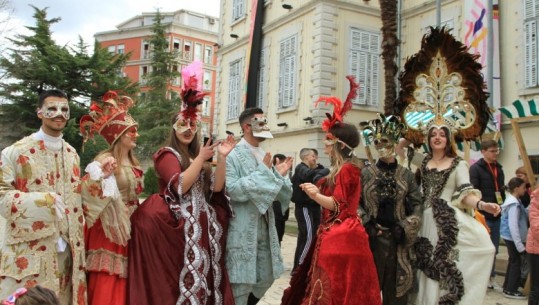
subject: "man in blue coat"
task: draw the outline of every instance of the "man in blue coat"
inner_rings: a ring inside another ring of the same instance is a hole
[[[247,108],[240,114],[239,121],[244,136],[227,157],[226,180],[226,189],[230,199],[234,214],[230,221],[226,252],[226,265],[228,270],[236,305],[255,305],[270,287],[275,279],[283,273],[283,264],[277,232],[275,226],[275,217],[272,205],[275,200],[286,204],[290,201],[292,193],[292,185],[287,173],[293,164],[291,156],[273,166],[271,154],[264,151],[259,145],[267,138],[273,138],[268,127],[262,110],[258,108]]]

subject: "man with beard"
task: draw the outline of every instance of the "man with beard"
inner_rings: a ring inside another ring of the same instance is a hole
[[[384,305],[406,305],[408,300],[408,292],[412,286],[414,276],[408,254],[417,237],[420,226],[421,204],[421,194],[412,172],[398,164],[395,157],[395,145],[401,137],[404,127],[398,117],[391,116],[387,118],[380,114],[378,119],[362,124],[366,145],[373,143],[378,153],[379,158],[376,163],[363,169],[361,177],[362,187],[362,202],[361,206],[363,223],[368,234],[377,270],[380,287],[382,291]]]
[[[70,112],[67,97],[61,90],[48,90],[40,94],[37,115],[43,121],[40,130],[20,140],[2,151],[0,169],[0,215],[6,219],[6,229],[2,238],[4,242],[0,252],[0,299],[5,299],[18,288],[39,285],[51,289],[58,295],[61,304],[86,304],[86,276],[84,270],[85,255],[83,233],[84,218],[81,204],[79,156],[74,148],[62,139],[62,132],[70,116]],[[107,159],[102,162],[103,177],[110,175],[114,169],[114,159]]]
[[[275,226],[275,217],[272,205],[275,200],[287,205],[290,200],[292,192],[291,182],[287,173],[292,165],[292,158],[288,157],[272,166],[272,156],[259,146],[267,138],[273,138],[268,126],[262,110],[258,108],[247,108],[239,115],[239,122],[244,136],[227,157],[226,172],[226,188],[234,214],[230,221],[226,252],[226,265],[228,270],[236,305],[256,304],[273,283],[283,273],[283,265],[277,233]]]

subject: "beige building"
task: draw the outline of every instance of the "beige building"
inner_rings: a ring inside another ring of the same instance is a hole
[[[383,109],[383,67],[381,59],[381,21],[378,1],[342,0],[266,0],[265,8],[264,34],[261,63],[259,69],[259,97],[256,103],[266,112],[274,139],[263,142],[263,147],[266,151],[294,156],[299,163],[298,152],[303,147],[323,148],[320,140],[324,136],[320,123],[331,109],[314,108],[313,103],[321,96],[334,95],[344,99],[348,91],[348,84],[345,75],[355,75],[360,84],[360,93],[346,119],[352,124],[372,118]],[[539,0],[501,1],[499,8],[500,64],[500,107],[512,108],[513,101],[519,100],[525,104],[539,95],[538,39]],[[227,130],[239,134],[238,116],[243,109],[251,14],[251,0],[222,0],[218,57],[219,67],[216,90],[218,103],[214,122],[218,136],[223,138]],[[401,21],[399,66],[403,67],[405,59],[419,50],[421,39],[431,25],[436,25],[436,0],[405,0],[400,3]],[[454,29],[453,34],[463,42],[466,34],[465,20],[467,9],[465,0],[443,0],[440,23]],[[523,164],[508,119],[504,114],[501,118],[504,147],[500,160],[505,169],[507,180],[513,176],[514,170]],[[539,141],[535,141],[539,129],[536,123],[522,124],[522,134],[536,174],[539,173]],[[361,144],[357,151],[359,156],[366,157]],[[532,108],[525,113],[535,113]]]

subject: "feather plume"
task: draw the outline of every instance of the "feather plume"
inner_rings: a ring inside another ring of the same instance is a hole
[[[346,113],[352,108],[352,100],[357,97],[357,93],[359,86],[355,81],[355,77],[350,75],[346,77],[350,83],[350,90],[344,103],[337,97],[320,97],[315,103],[315,107],[317,107],[319,103],[324,102],[325,105],[332,104],[333,106],[333,114],[326,113],[327,119],[323,121],[322,125],[322,129],[327,132],[333,125],[343,122],[343,118]]]
[[[481,71],[482,65],[476,61],[479,56],[470,54],[466,45],[455,39],[446,28],[431,28],[429,33],[423,37],[420,51],[412,56],[407,60],[399,77],[401,87],[398,98],[394,105],[395,112],[405,121],[405,111],[408,106],[415,101],[414,93],[417,88],[417,77],[421,74],[430,74],[429,70],[438,52],[444,60],[448,74],[457,73],[463,78],[460,85],[464,90],[464,99],[472,105],[475,111],[475,120],[471,126],[459,129],[454,136],[456,140],[474,140],[482,135],[491,116],[489,108],[486,102],[489,95],[485,90],[486,86]],[[424,143],[424,133],[416,128],[408,128],[405,138],[417,145]],[[441,99],[438,103],[445,103]]]

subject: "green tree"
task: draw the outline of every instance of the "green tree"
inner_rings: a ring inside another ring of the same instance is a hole
[[[151,67],[150,71],[144,80],[149,89],[145,94],[145,99],[140,102],[137,108],[133,113],[140,125],[139,131],[141,135],[139,143],[139,152],[141,156],[148,157],[155,152],[156,148],[162,145],[166,140],[171,128],[171,119],[174,114],[178,112],[181,102],[178,93],[171,90],[171,82],[181,74],[174,68],[179,66],[178,62],[170,51],[166,32],[168,25],[162,23],[163,17],[158,10],[153,21],[152,31],[153,35],[150,37],[151,61]]]
[[[92,55],[87,52],[88,47],[79,36],[79,43],[73,48],[57,45],[51,35],[51,26],[61,20],[60,18],[47,19],[47,9],[40,9],[33,6],[34,12],[35,26],[26,26],[32,33],[28,35],[18,34],[8,39],[11,45],[0,58],[0,69],[3,73],[4,81],[0,85],[0,122],[5,126],[17,126],[20,130],[20,135],[15,135],[14,138],[29,134],[39,128],[40,122],[36,116],[36,111],[39,93],[45,90],[54,88],[63,90],[72,102],[71,109],[71,119],[64,133],[66,140],[80,150],[82,140],[78,133],[78,123],[80,116],[86,113],[86,108],[89,99],[96,99],[109,89],[115,89],[122,92],[134,94],[138,89],[137,85],[120,75],[119,71],[128,59],[127,55],[113,55],[103,51],[97,44]]]

